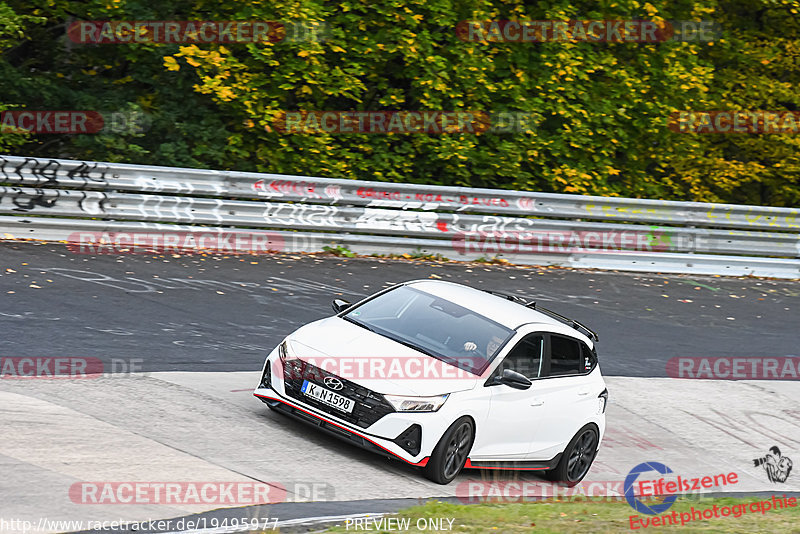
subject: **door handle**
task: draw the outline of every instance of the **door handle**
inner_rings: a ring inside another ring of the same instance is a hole
[[[583,392],[578,392],[578,395],[581,396],[585,396],[589,394],[589,392],[587,391],[581,391]]]
[[[544,403],[544,401],[533,401],[530,405],[535,407],[538,406],[542,406]]]

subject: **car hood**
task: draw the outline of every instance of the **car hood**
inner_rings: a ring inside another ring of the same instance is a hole
[[[330,317],[303,326],[287,338],[291,350],[297,357],[338,376],[382,394],[398,395],[427,396],[473,389],[481,378],[378,334],[337,317]]]

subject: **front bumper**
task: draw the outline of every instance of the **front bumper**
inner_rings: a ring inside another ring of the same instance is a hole
[[[383,412],[371,421],[367,421],[362,417],[350,417],[351,421],[347,420],[317,406],[313,405],[314,399],[305,402],[294,387],[291,392],[287,390],[287,377],[290,381],[292,375],[283,376],[282,366],[274,350],[266,360],[260,384],[254,391],[254,395],[272,408],[317,427],[329,434],[345,440],[367,450],[394,457],[414,466],[424,467],[441,434],[439,430],[443,417],[435,412],[429,413]],[[371,406],[373,398],[365,399],[359,395],[359,402],[366,400]]]
[[[413,455],[398,444],[409,429],[416,425],[411,425],[394,439],[390,439],[370,434],[357,430],[342,422],[336,422],[328,414],[320,413],[308,406],[302,406],[292,399],[283,398],[273,389],[259,388],[254,392],[255,396],[276,410],[312,425],[335,437],[339,438],[367,450],[384,455],[388,454],[413,466],[424,467],[430,458],[422,454]],[[421,434],[421,426],[417,425]]]

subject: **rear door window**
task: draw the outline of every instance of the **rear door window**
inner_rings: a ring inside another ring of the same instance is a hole
[[[548,377],[563,376],[582,374],[586,371],[581,343],[577,340],[567,337],[553,334],[549,336],[550,344],[550,353]]]

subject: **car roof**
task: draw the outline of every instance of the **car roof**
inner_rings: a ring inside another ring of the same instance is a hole
[[[545,314],[505,298],[471,287],[451,282],[435,280],[415,280],[405,283],[417,289],[452,302],[486,317],[508,328],[516,329],[525,324],[532,323],[541,323],[551,326],[558,326],[557,330],[562,330],[563,323]],[[586,337],[580,334],[581,338]]]

